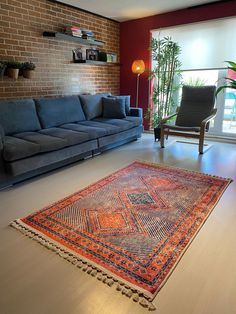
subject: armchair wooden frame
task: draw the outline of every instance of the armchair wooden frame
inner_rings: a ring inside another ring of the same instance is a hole
[[[212,114],[204,119],[203,121],[202,119],[200,126],[196,128],[191,128],[195,130],[191,131],[190,128],[182,127],[178,127],[176,131],[176,126],[173,126],[173,128],[169,125],[165,125],[166,122],[173,117],[178,115],[178,109],[176,113],[175,113],[162,119],[160,123],[161,132],[160,141],[161,148],[164,148],[165,134],[168,138],[169,135],[186,137],[195,138],[199,139],[199,154],[203,154],[204,141],[205,137],[205,133],[207,129],[208,123],[216,116],[217,110],[216,108],[212,110]]]

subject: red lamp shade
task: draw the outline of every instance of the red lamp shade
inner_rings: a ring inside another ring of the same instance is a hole
[[[145,65],[143,60],[134,60],[132,64],[132,72],[135,74],[142,74],[145,70]]]

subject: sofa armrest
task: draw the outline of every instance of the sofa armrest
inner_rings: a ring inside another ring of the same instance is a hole
[[[142,119],[143,115],[143,111],[142,108],[138,108],[132,107],[130,109],[130,116],[141,117]]]

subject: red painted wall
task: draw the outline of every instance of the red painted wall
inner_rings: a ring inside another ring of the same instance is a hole
[[[150,44],[150,31],[159,28],[191,23],[232,16],[236,15],[236,0],[233,0],[225,3],[222,2],[202,7],[181,10],[125,22],[121,23],[120,28],[120,59],[121,63],[120,82],[120,93],[124,95],[131,95],[131,104],[135,105],[136,85],[136,75],[132,73],[131,66],[134,59],[143,59],[145,63],[146,68],[150,70],[150,53],[148,49]],[[139,95],[139,106],[146,110],[149,102],[149,85],[148,74],[146,73],[140,76]],[[148,128],[147,122],[144,128]]]

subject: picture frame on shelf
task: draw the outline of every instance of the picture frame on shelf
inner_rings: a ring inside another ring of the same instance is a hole
[[[85,61],[83,59],[82,49],[81,48],[77,48],[77,49],[72,50],[73,54],[73,61],[76,62],[81,62]]]
[[[99,59],[99,51],[96,49],[86,49],[86,60],[98,61]]]

